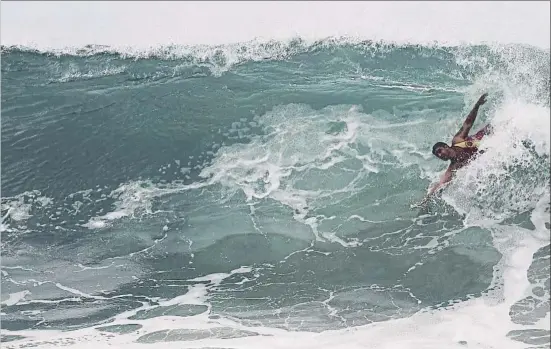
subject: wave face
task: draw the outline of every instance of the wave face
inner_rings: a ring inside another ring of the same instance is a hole
[[[550,52],[526,46],[421,46],[335,39],[313,42],[295,39],[216,46],[171,46],[140,50],[93,46],[55,51],[42,51],[21,47],[2,47],[2,340],[9,348],[111,346],[130,349],[142,343],[157,343],[176,348],[311,348],[401,348],[542,348],[549,345],[550,168]],[[412,210],[409,204],[422,198],[428,185],[437,179],[447,165],[432,156],[431,147],[437,141],[449,142],[478,97],[485,92],[490,93],[473,129],[490,122],[496,131],[483,142],[484,153],[457,174],[456,178],[426,210]]]

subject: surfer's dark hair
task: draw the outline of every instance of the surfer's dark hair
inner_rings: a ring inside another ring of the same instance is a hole
[[[443,147],[447,147],[447,144],[443,142],[438,142],[434,144],[432,150],[433,155],[437,156],[436,155],[436,151],[440,148]]]

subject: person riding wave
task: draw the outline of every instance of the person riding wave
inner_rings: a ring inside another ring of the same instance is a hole
[[[480,142],[484,136],[492,132],[491,125],[488,124],[472,136],[468,135],[477,116],[480,106],[486,102],[487,93],[485,93],[478,100],[471,111],[466,118],[462,126],[452,139],[450,146],[443,142],[437,142],[432,149],[432,153],[437,157],[442,160],[451,162],[448,168],[442,176],[439,182],[432,187],[425,198],[419,205],[423,205],[430,198],[433,193],[442,187],[447,183],[452,180],[455,171],[463,167],[479,153],[483,153],[478,148]]]

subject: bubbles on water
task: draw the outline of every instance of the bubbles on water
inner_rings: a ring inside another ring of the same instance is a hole
[[[249,201],[265,199],[273,199],[298,212],[297,217],[305,217],[310,202],[323,195],[323,190],[301,188],[300,182],[307,179],[314,180],[311,176],[314,172],[330,169],[346,159],[340,153],[354,140],[359,124],[356,116],[343,110],[339,111],[331,110],[316,111],[302,105],[290,105],[279,107],[264,115],[255,117],[254,123],[263,128],[263,134],[252,138],[250,142],[245,144],[237,144],[220,148],[212,165],[201,171],[201,176],[208,179],[210,183],[219,183],[234,191],[242,191]],[[239,129],[241,122],[235,122],[231,129]],[[333,118],[342,120],[333,122]],[[347,184],[343,182],[340,187]]]
[[[52,206],[53,202],[52,198],[42,195],[39,190],[25,192],[13,197],[3,197],[2,200],[1,207],[2,221],[0,227],[0,232],[26,230],[26,221],[30,218],[37,212],[39,212]]]
[[[95,216],[82,226],[90,228],[104,228],[112,221],[118,220],[124,217],[141,217],[148,214],[154,214],[153,206],[153,202],[155,198],[182,190],[178,184],[154,184],[148,181],[136,181],[123,184],[111,192],[108,196],[116,201],[113,202],[114,210],[100,216]]]
[[[109,76],[113,76],[124,73],[129,69],[125,64],[121,65],[108,61],[71,61],[55,60],[48,65],[45,72],[50,75],[49,83],[66,83],[76,81],[87,80]]]

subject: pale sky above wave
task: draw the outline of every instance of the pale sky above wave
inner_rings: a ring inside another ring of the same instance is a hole
[[[47,48],[57,48],[90,44],[144,47],[166,44],[218,44],[270,38],[283,39],[298,35],[307,39],[316,39],[331,36],[349,35],[368,39],[423,43],[436,41],[454,44],[462,42],[477,43],[484,42],[523,43],[546,48],[550,47],[550,1],[526,2],[372,2],[202,2],[115,2],[111,1],[77,2],[22,2],[1,2],[1,41],[3,45],[28,45]]]

